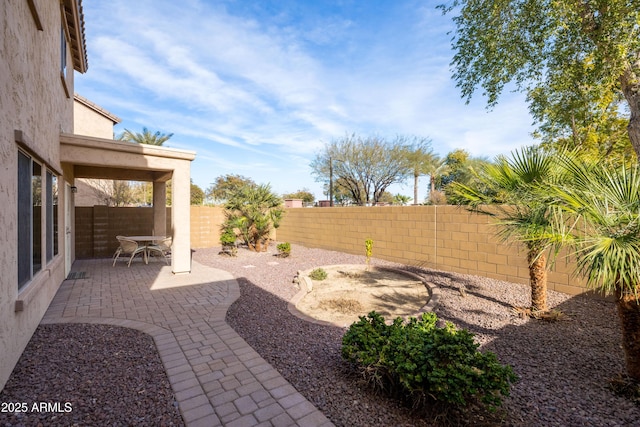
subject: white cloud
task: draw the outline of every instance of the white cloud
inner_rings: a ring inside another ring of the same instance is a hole
[[[307,165],[323,143],[350,132],[431,136],[435,148],[443,154],[455,148],[464,148],[476,155],[506,152],[529,138],[530,122],[522,97],[509,97],[491,113],[486,113],[481,101],[465,107],[450,77],[449,20],[433,8],[412,0],[382,3],[374,9],[347,2],[329,10],[321,3],[300,3],[290,10],[283,2],[270,5],[271,13],[262,3],[192,0],[177,2],[166,0],[96,0],[84,3],[88,40],[90,70],[75,81],[78,91],[124,119],[121,127],[158,129],[175,134],[168,145],[199,152],[193,167],[196,179],[213,181],[217,170],[251,172],[285,186],[316,187]],[[303,15],[309,9],[314,15]]]

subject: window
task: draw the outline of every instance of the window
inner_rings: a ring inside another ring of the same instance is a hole
[[[18,154],[18,217],[17,221],[18,225],[18,288],[20,289],[31,277],[31,256],[32,252],[31,247],[32,238],[31,217],[31,159],[20,151]]]
[[[49,263],[58,253],[58,177],[29,155],[22,151],[18,151],[18,243],[17,247],[18,255],[18,289],[20,289],[34,277],[43,267],[43,253]],[[44,175],[44,186],[43,183],[43,171]],[[42,229],[44,223],[45,229]]]
[[[61,27],[60,34],[60,74],[61,80],[65,94],[67,98],[71,97],[67,80],[67,33],[65,29],[64,22],[64,14],[63,16],[63,23]]]
[[[61,57],[61,70],[62,77],[66,79],[67,57],[67,45],[66,32],[63,24],[60,31],[61,37],[60,45]]]
[[[58,196],[57,177],[51,171],[47,170],[46,177],[46,183],[45,187],[46,191],[46,257],[47,262],[51,261],[54,256],[58,254]]]
[[[33,240],[32,253],[32,274],[39,272],[42,268],[42,213],[42,168],[40,164],[32,160],[32,179],[31,179],[32,210],[31,214],[32,220],[32,236]]]

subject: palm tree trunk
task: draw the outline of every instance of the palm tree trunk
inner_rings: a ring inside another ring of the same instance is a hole
[[[640,306],[634,294],[621,294],[618,290],[617,295],[617,308],[622,327],[623,347],[625,358],[627,374],[636,381],[640,381]]]
[[[418,205],[418,190],[419,176],[418,174],[414,174],[414,194],[413,205]]]
[[[531,293],[531,309],[534,311],[547,311],[547,281],[546,258],[544,254],[537,255],[537,251],[531,250],[528,253],[528,257]]]
[[[433,173],[430,176],[430,186],[429,199],[432,203],[433,202],[435,189],[435,177]]]

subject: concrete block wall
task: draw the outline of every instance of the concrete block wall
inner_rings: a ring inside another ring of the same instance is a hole
[[[191,244],[192,248],[206,248],[220,245],[220,227],[224,220],[224,209],[220,207],[191,206]]]
[[[76,251],[76,258],[99,258],[112,256],[118,246],[116,235],[153,235],[153,209],[149,207],[117,207],[95,206],[92,207],[76,207],[75,211]],[[224,210],[219,207],[211,207],[191,206],[191,245],[193,249],[219,246],[220,226],[224,220]],[[171,235],[171,208],[167,207],[167,234]]]
[[[91,207],[75,207],[76,255],[77,259],[88,258],[98,258],[109,257],[113,255],[118,246],[116,235],[153,235],[153,209],[149,207],[116,207],[95,206]],[[171,209],[167,207],[167,229],[169,233],[171,221]]]
[[[295,243],[305,246],[365,255],[364,241],[369,238],[374,239],[373,256],[395,262],[446,271],[483,276],[518,283],[529,284],[529,275],[524,247],[500,242],[496,236],[496,227],[488,216],[470,213],[462,208],[451,206],[400,206],[378,207],[288,208],[276,235],[277,241]],[[117,248],[116,234],[137,235],[152,234],[152,208],[111,208],[97,207],[97,214],[93,208],[76,208],[76,253],[78,258],[110,257]],[[191,244],[193,249],[219,246],[220,226],[224,220],[224,210],[219,207],[191,206]],[[549,289],[573,295],[586,292],[584,280],[573,276],[573,264],[561,253],[549,275]],[[94,230],[104,228],[102,216],[105,208],[108,214],[108,233]],[[167,232],[170,233],[170,209],[167,210]]]
[[[278,241],[286,241],[307,246],[365,255],[364,241],[369,238],[374,240],[373,256],[395,262],[435,269],[482,276],[518,283],[529,284],[529,274],[524,247],[517,244],[502,243],[496,237],[496,227],[489,216],[470,213],[462,208],[451,206],[418,206],[392,207],[356,207],[321,209],[288,209],[277,233]],[[553,270],[549,275],[549,289],[575,295],[586,291],[584,280],[573,276],[573,265],[562,253],[556,260]]]

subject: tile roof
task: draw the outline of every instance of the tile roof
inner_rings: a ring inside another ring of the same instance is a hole
[[[63,7],[71,41],[71,49],[74,69],[79,72],[84,73],[88,70],[88,66],[86,45],[85,34],[84,17],[82,5],[82,0],[63,0]]]

